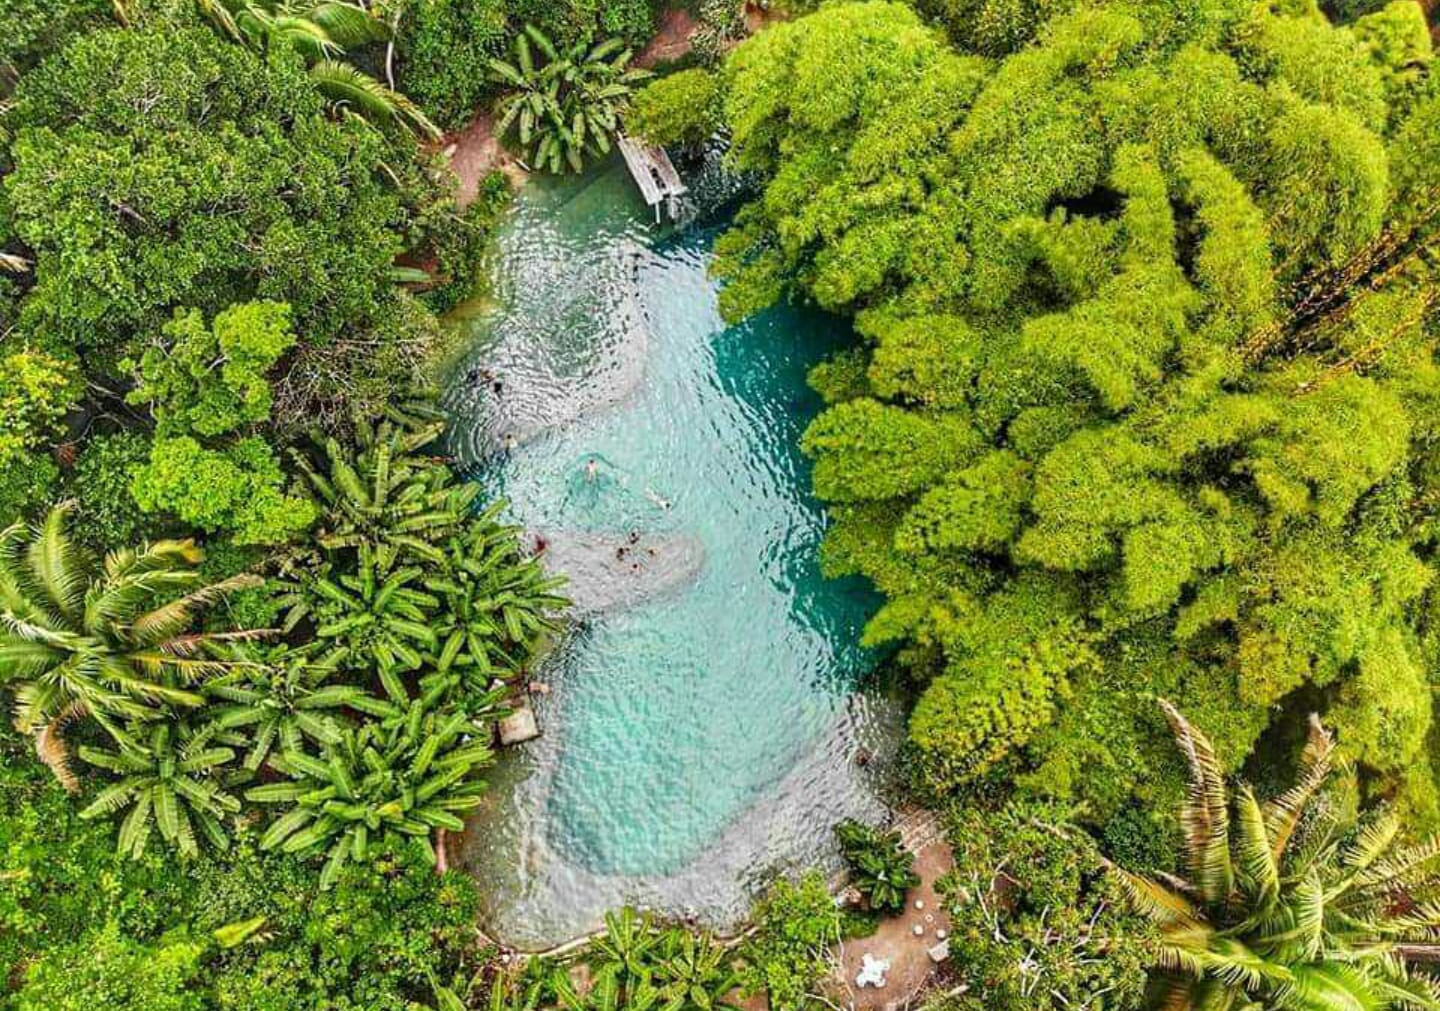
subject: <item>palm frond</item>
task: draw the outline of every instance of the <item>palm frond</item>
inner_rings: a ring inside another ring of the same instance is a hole
[[[1185,834],[1186,854],[1192,880],[1208,903],[1225,902],[1233,888],[1234,878],[1229,848],[1228,800],[1221,766],[1208,739],[1193,727],[1169,701],[1161,700],[1160,705],[1189,766],[1190,776],[1186,802],[1181,810],[1181,821]]]

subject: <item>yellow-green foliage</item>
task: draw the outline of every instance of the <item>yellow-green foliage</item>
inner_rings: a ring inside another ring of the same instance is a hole
[[[1180,782],[1149,698],[1162,692],[1196,715],[1232,769],[1296,692],[1319,705],[1380,790],[1405,791],[1418,811],[1432,721],[1427,659],[1440,655],[1427,624],[1440,474],[1434,272],[1423,255],[1440,198],[1440,88],[1429,78],[1430,44],[1408,0],[1339,28],[1306,3],[1261,8],[1230,0],[918,3],[950,30],[948,40],[905,5],[872,1],[830,6],[770,29],[738,48],[725,69],[725,110],[738,165],[759,173],[764,187],[717,246],[723,312],[736,317],[794,290],[833,310],[854,312],[862,346],[815,371],[829,406],[804,436],[819,494],[834,504],[823,560],[827,573],[867,575],[889,599],[867,628],[866,642],[891,642],[930,685],[915,708],[911,737],[940,787],[965,782],[1004,761],[1029,791],[1084,801],[1103,820],[1136,796],[1167,796]]]
[[[627,127],[634,134],[658,145],[693,145],[705,142],[719,127],[719,88],[715,75],[703,69],[693,68],[675,73],[652,82],[636,94],[632,111],[627,118]]]
[[[146,349],[136,367],[138,386],[127,398],[133,403],[149,403],[161,430],[214,436],[269,419],[273,395],[265,375],[296,342],[289,305],[268,301],[256,301],[234,305],[217,314],[208,327],[199,310],[177,311],[173,319],[164,326],[161,339]]]
[[[73,364],[64,362],[41,350],[30,349],[13,352],[0,358],[0,469],[22,466],[27,453],[42,445],[57,432],[59,424],[75,395],[76,378]]]
[[[269,446],[257,436],[240,439],[222,449],[207,449],[190,436],[156,439],[148,463],[135,472],[130,489],[142,511],[167,511],[202,531],[230,533],[238,544],[281,544],[314,523],[318,510],[308,498],[284,492],[285,478]]]

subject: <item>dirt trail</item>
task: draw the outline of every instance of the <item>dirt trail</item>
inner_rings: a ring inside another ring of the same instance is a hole
[[[874,935],[845,941],[839,953],[838,973],[828,981],[827,993],[838,1006],[856,1011],[882,1011],[886,1008],[904,1007],[938,969],[927,950],[938,943],[935,931],[950,929],[941,898],[935,888],[936,881],[955,866],[951,847],[940,838],[922,846],[916,855],[914,867],[922,882],[907,894],[905,911],[882,920]],[[885,988],[856,989],[854,983],[867,953],[878,959],[891,961]],[[917,925],[924,932],[918,936],[913,932]],[[922,910],[915,907],[917,899],[923,903]]]
[[[662,62],[670,62],[680,59],[690,51],[691,45],[690,38],[698,26],[698,22],[689,11],[682,8],[669,10],[661,16],[657,33],[640,52],[633,61],[636,66],[649,69]]]
[[[512,185],[517,188],[525,182],[528,174],[522,165],[504,149],[494,132],[494,119],[489,113],[482,113],[465,128],[446,137],[443,149],[449,157],[451,169],[459,180],[458,201],[462,208],[475,199],[481,182],[493,169],[498,168],[509,177]]]

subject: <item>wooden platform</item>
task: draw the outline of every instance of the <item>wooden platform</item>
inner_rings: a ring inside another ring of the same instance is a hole
[[[678,198],[688,192],[664,148],[648,145],[623,134],[618,137],[618,146],[630,172],[648,206],[654,208],[657,222],[660,220],[662,203],[673,220],[678,214]]]

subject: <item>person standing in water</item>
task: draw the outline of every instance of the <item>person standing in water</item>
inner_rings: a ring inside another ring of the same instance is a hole
[[[585,464],[585,478],[588,483],[595,483],[598,476],[598,462],[594,457],[590,457]]]

